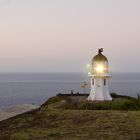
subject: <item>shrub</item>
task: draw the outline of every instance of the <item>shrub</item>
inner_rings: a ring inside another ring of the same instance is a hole
[[[66,109],[77,109],[92,110],[140,110],[140,102],[138,100],[130,99],[118,99],[120,100],[112,101],[108,101],[98,102],[86,101],[80,102],[76,104],[71,104],[69,103],[68,105],[68,103],[65,105]]]

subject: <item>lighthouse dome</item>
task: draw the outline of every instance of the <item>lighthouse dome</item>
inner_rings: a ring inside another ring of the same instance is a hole
[[[93,74],[97,74],[97,75],[102,73],[103,74],[107,74],[108,72],[108,61],[107,57],[102,54],[103,50],[102,48],[98,50],[98,54],[92,59],[92,63],[91,72]]]
[[[102,54],[103,49],[99,49],[98,52],[98,53],[92,60],[92,62],[97,62],[95,61],[102,62],[106,62],[104,61],[108,62],[108,61],[107,57]]]

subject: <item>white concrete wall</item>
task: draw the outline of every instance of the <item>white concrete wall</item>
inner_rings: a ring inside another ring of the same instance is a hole
[[[99,101],[110,100],[108,101],[112,100],[112,99],[109,93],[108,85],[109,81],[109,77],[94,77],[92,78],[91,79],[91,87],[90,94],[88,98],[88,100]],[[104,85],[104,79],[106,79],[106,85]],[[92,79],[94,79],[94,84],[93,86]]]

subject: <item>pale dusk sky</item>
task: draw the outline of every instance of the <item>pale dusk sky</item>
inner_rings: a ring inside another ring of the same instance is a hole
[[[108,56],[111,72],[140,72],[140,0],[0,0],[0,72],[81,72],[85,71],[87,62],[89,64],[92,57],[97,54],[98,48],[104,48],[104,55]]]

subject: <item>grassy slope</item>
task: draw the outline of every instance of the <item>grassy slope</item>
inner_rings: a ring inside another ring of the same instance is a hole
[[[73,110],[63,109],[59,108],[65,104],[64,100],[57,100],[60,102],[55,102],[51,104],[45,103],[40,109],[9,119],[5,121],[0,122],[0,140],[56,140],[94,140],[92,139],[99,140],[121,140],[125,139],[130,140],[128,139],[134,140],[140,138],[140,111],[117,111],[107,110],[109,111],[104,110],[98,111],[100,110]]]

